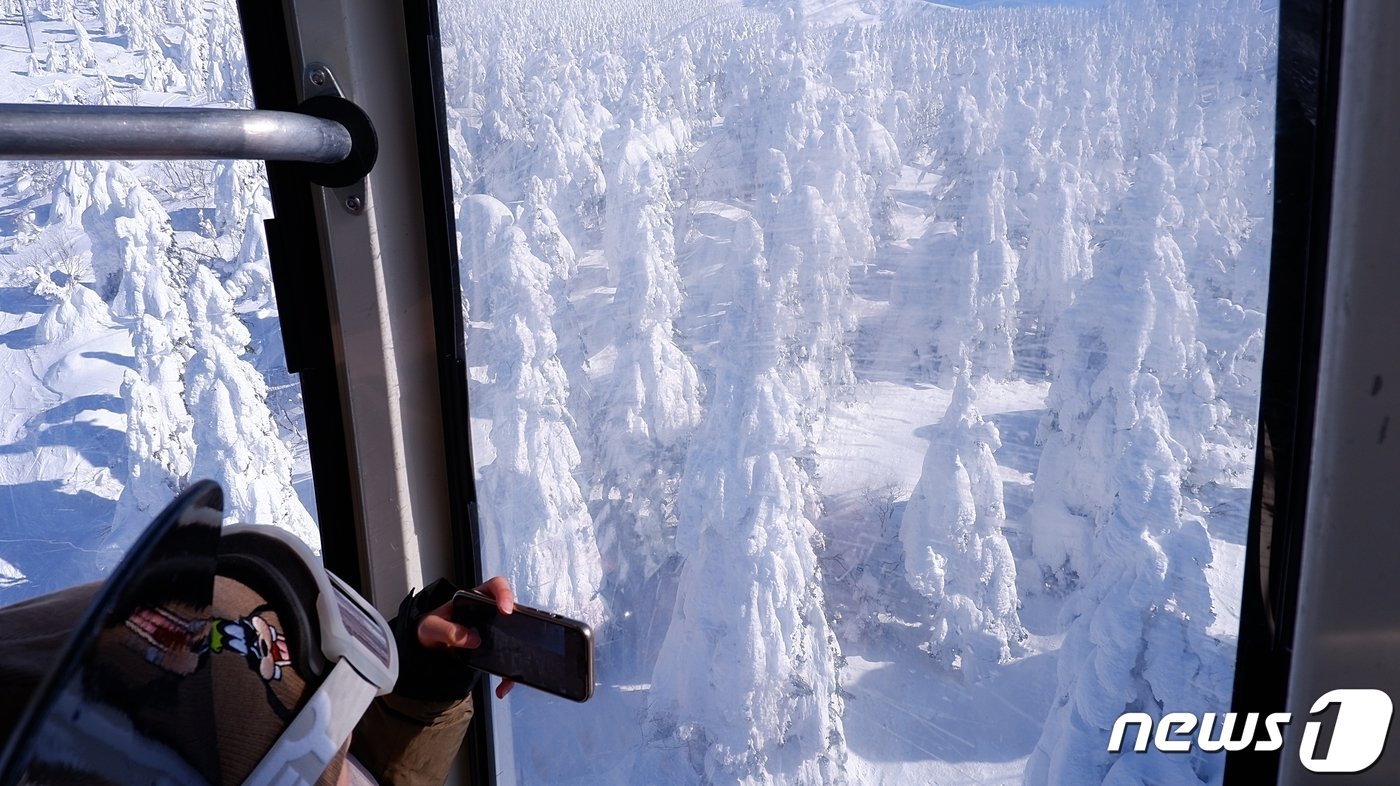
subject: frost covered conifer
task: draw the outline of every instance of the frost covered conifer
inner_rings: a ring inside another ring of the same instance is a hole
[[[1005,379],[1013,369],[1016,307],[1019,297],[1015,281],[1019,257],[1009,241],[1005,211],[1008,191],[999,152],[988,148],[989,132],[975,97],[963,86],[951,96],[940,126],[939,142],[944,160],[944,178],[950,182],[938,202],[935,215],[947,223],[927,229],[898,275],[899,280],[893,299],[903,312],[920,315],[908,331],[913,338],[915,374],[918,378],[951,382],[957,370],[958,354],[966,342],[975,375]]]
[[[528,239],[531,250],[550,270],[549,293],[554,305],[552,323],[558,342],[556,355],[565,373],[569,392],[568,411],[582,451],[591,447],[581,436],[592,433],[591,426],[597,408],[591,403],[593,382],[587,372],[588,354],[584,315],[578,313],[570,298],[571,281],[577,272],[576,254],[557,216],[550,207],[554,192],[539,179],[532,176],[518,222]],[[584,463],[592,464],[586,457]]]
[[[764,232],[764,245],[772,265],[769,277],[782,306],[777,325],[783,349],[783,372],[800,410],[799,422],[811,452],[832,398],[854,383],[849,339],[855,327],[849,270],[873,253],[866,174],[861,170],[865,155],[842,118],[844,106],[833,97],[828,78],[814,70],[807,58],[797,51],[779,55],[777,86],[771,99],[776,111],[762,115],[755,144],[769,146],[755,155],[754,214]],[[784,12],[788,24],[797,24],[789,9]],[[824,95],[829,106],[824,113],[822,106]]]
[[[229,102],[244,106],[252,106],[251,90],[240,22],[234,4],[225,2],[209,3],[187,2],[181,12],[172,8],[172,13],[186,29],[180,48],[182,68],[190,85],[190,93],[197,100],[212,102]]]
[[[482,505],[500,524],[489,529],[496,537],[485,544],[488,561],[509,578],[520,600],[600,625],[604,616],[600,593],[602,568],[587,507],[575,478],[580,458],[570,427],[566,405],[569,387],[556,355],[557,341],[550,321],[555,307],[550,294],[550,270],[530,251],[528,239],[499,201],[482,195],[464,198],[461,207],[465,225],[479,231],[474,240],[482,252],[480,257],[463,257],[463,266],[476,266],[491,327],[476,330],[472,347],[485,362],[491,388],[487,403],[493,424],[489,439],[496,458],[481,470]]]
[[[1124,381],[1131,387],[1120,392],[1131,404],[1118,409],[1109,438],[1113,444],[1111,471],[1106,477],[1114,502],[1096,516],[1097,528],[1088,557],[1094,567],[1081,588],[1071,596],[1060,614],[1069,627],[1059,655],[1056,698],[1025,775],[1028,786],[1071,783],[1218,783],[1223,760],[1198,751],[1183,755],[1151,749],[1144,754],[1120,755],[1108,753],[1104,744],[1119,714],[1143,711],[1159,721],[1164,712],[1226,706],[1229,700],[1230,660],[1206,631],[1214,617],[1205,569],[1211,560],[1211,545],[1201,520],[1183,513],[1177,460],[1157,378],[1145,370]]]
[[[127,416],[128,477],[114,515],[115,540],[123,542],[148,521],[150,512],[163,506],[188,482],[193,454],[192,420],[184,402],[185,364],[190,350],[191,324],[182,296],[189,274],[173,246],[173,235],[166,212],[128,169],[119,164],[99,164],[91,193],[91,203],[83,215],[83,225],[91,241],[93,266],[98,294],[110,302],[113,315],[131,321],[135,369],[127,374],[121,390]]]
[[[577,272],[577,260],[575,251],[562,229],[559,219],[551,208],[551,202],[555,195],[553,183],[546,187],[546,182],[538,177],[532,177],[527,188],[520,223],[529,240],[532,251],[545,263],[551,272],[552,296],[558,301],[563,294],[564,286]]]
[[[185,373],[185,400],[193,422],[195,452],[190,477],[216,479],[225,491],[225,512],[232,520],[278,526],[294,534],[314,548],[319,547],[319,530],[301,503],[292,484],[293,456],[280,434],[267,404],[267,385],[261,374],[241,356],[251,342],[251,335],[234,312],[232,300],[212,272],[201,266],[193,274],[186,300],[194,328],[193,353]]]
[[[691,453],[683,480],[677,547],[684,560],[674,617],[655,666],[646,725],[654,746],[680,745],[688,751],[695,781],[777,783],[811,784],[839,780],[846,756],[838,672],[839,649],[826,621],[817,559],[812,543],[817,533],[807,517],[801,474],[792,457],[803,447],[792,400],[780,376],[775,293],[767,277],[760,228],[750,219],[737,223],[730,266],[733,289],[720,339],[726,348],[715,374],[712,403]]]
[[[972,361],[977,372],[997,380],[1004,380],[1010,375],[1014,366],[1013,344],[1016,336],[1016,310],[1019,298],[1015,277],[1019,259],[1009,240],[1006,213],[1008,189],[1005,177],[1008,171],[999,166],[984,178],[976,178],[974,196],[967,216],[959,226],[959,253],[969,253],[975,256],[977,273],[975,333],[971,343]],[[999,155],[987,158],[999,159]]]
[[[95,292],[78,280],[79,267],[76,260],[68,260],[56,271],[39,279],[35,291],[50,301],[50,306],[41,317],[35,328],[35,337],[39,343],[49,348],[64,346],[87,337],[94,333],[114,326],[107,306]]]
[[[91,201],[91,190],[99,169],[96,163],[88,161],[66,161],[61,164],[62,170],[55,182],[50,204],[48,222],[49,226],[77,224]]]
[[[139,314],[134,317],[133,342],[136,370],[127,372],[121,387],[121,396],[126,414],[127,474],[114,514],[110,538],[115,545],[125,546],[148,524],[151,516],[166,505],[189,482],[194,451],[193,422],[184,402],[185,346],[177,342],[160,318],[151,314]]]
[[[65,15],[64,20],[65,25],[71,28],[74,32],[76,48],[70,58],[70,67],[77,71],[98,65],[90,35],[84,26],[70,9]]]
[[[617,587],[633,590],[671,554],[675,477],[682,462],[685,443],[701,417],[701,385],[696,368],[675,342],[675,319],[681,308],[682,294],[675,258],[675,242],[670,200],[660,167],[648,157],[620,166],[609,191],[608,229],[610,268],[618,283],[612,306],[616,333],[616,360],[602,397],[603,414],[595,422],[598,483],[604,503],[597,515],[600,544],[608,559],[610,581]]]
[[[784,348],[784,372],[801,413],[799,421],[810,447],[818,439],[831,399],[842,395],[855,382],[850,343],[856,324],[850,282],[852,262],[838,215],[816,187],[800,185],[782,197],[775,223],[771,278],[781,304],[778,327]]]
[[[870,165],[878,168],[894,166],[887,151],[876,152],[883,142],[867,140],[867,156],[863,156],[855,136],[844,120],[845,110],[844,101],[832,98],[822,109],[823,124],[812,151],[794,178],[795,185],[815,186],[830,206],[839,223],[843,235],[846,252],[853,264],[864,265],[870,261],[875,251],[869,184],[861,166],[863,157],[870,161],[870,155],[883,157]]]
[[[123,16],[122,11],[125,5],[121,0],[97,0],[95,7],[103,34],[107,36],[113,36],[117,34],[119,27],[119,21]]]
[[[203,99],[207,97],[207,90],[213,69],[210,56],[207,23],[202,3],[191,4],[191,12],[181,20],[185,28],[180,48],[181,56],[180,66],[185,82],[187,91],[192,98]]]
[[[266,192],[266,172],[262,161],[235,160],[217,162],[212,169],[215,193],[215,226],[223,232],[231,232],[244,227],[249,220],[249,216],[255,214],[261,219],[272,217],[271,204]]]
[[[252,312],[259,315],[276,314],[277,308],[265,236],[262,226],[250,223],[244,234],[244,239],[237,258],[229,265],[231,269],[225,286],[239,313]],[[280,341],[275,341],[273,346],[263,346],[263,350],[275,350],[282,345]]]
[[[845,101],[846,125],[852,134],[870,207],[873,234],[877,244],[882,245],[895,241],[898,228],[893,224],[895,207],[892,191],[902,168],[902,153],[895,135],[885,120],[899,126],[900,96],[894,94],[890,73],[868,32],[849,27],[833,41],[825,64],[834,86]]]
[[[487,271],[494,255],[498,252],[498,239],[515,221],[512,211],[498,200],[493,198],[470,198],[460,201],[458,211],[459,244],[461,259],[461,277],[463,293],[464,322],[469,323],[473,320],[491,322],[494,302],[500,300],[499,296],[493,297],[488,287]],[[468,330],[467,342],[471,342],[476,331]]]
[[[983,420],[976,406],[976,392],[965,363],[945,416],[932,431],[920,478],[903,513],[899,538],[903,546],[906,581],[930,602],[931,636],[923,648],[944,667],[957,667],[973,678],[1019,653],[1026,634],[1019,620],[1015,562],[1002,528],[1005,518],[1002,484],[994,454],[1001,444],[997,426]]]
[[[1039,439],[1044,443],[1030,516],[1034,555],[1053,582],[1074,585],[1074,576],[1087,577],[1092,566],[1089,544],[1091,528],[1113,505],[1114,491],[1108,478],[1097,469],[1115,456],[1115,432],[1131,425],[1123,420],[1134,407],[1133,389],[1138,375],[1150,370],[1161,385],[1164,405],[1182,439],[1169,443],[1183,468],[1203,453],[1218,405],[1196,336],[1196,311],[1171,229],[1180,216],[1180,205],[1171,194],[1171,171],[1163,158],[1154,155],[1138,163],[1132,187],[1110,222],[1119,229],[1106,237],[1094,263],[1096,271],[1063,321],[1054,351],[1055,378],[1047,399],[1048,412]]]
[[[39,52],[36,50],[29,53],[26,62],[26,68],[25,72],[27,76],[38,76],[44,73],[48,70],[49,60],[40,57]]]
[[[1029,202],[1029,243],[1017,273],[1020,300],[1018,305],[1019,333],[1028,339],[1017,346],[1033,365],[1045,368],[1045,345],[1048,337],[1056,333],[1059,321],[1072,303],[1077,290],[1092,272],[1089,223],[1092,217],[1080,192],[1085,183],[1071,164],[1059,163],[1051,166],[1048,177]]]
[[[483,115],[475,137],[478,147],[472,150],[473,158],[479,166],[485,191],[503,200],[518,201],[523,189],[524,164],[531,156],[532,141],[523,126],[528,110],[517,93],[516,86],[524,83],[525,77],[520,55],[513,49],[499,45],[492,55],[497,75],[488,89]]]

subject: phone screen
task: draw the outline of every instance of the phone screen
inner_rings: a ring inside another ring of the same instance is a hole
[[[454,621],[472,628],[480,635],[482,642],[478,649],[462,650],[464,659],[475,668],[575,701],[584,701],[591,696],[593,687],[592,648],[591,632],[586,624],[520,605],[509,615],[500,614],[493,599],[470,591],[461,591],[454,598]]]

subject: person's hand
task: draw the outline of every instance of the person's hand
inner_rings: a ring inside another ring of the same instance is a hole
[[[428,648],[459,648],[474,649],[482,644],[479,635],[470,628],[453,621],[453,603],[449,601],[423,617],[419,623],[417,632],[420,644]],[[500,612],[507,615],[513,613],[514,595],[505,577],[497,576],[476,587],[476,591],[494,599]],[[503,679],[495,692],[498,699],[503,699],[515,684],[513,680]]]

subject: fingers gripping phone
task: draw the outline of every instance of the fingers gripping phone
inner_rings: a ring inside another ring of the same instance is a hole
[[[517,604],[510,615],[500,614],[494,599],[472,590],[461,590],[453,596],[453,621],[473,629],[482,639],[479,648],[461,650],[463,660],[475,668],[579,703],[592,697],[594,683],[593,637],[590,627],[585,623]]]

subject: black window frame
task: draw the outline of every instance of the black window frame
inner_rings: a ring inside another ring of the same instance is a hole
[[[275,293],[295,292],[300,307],[292,319],[284,314],[283,335],[289,371],[300,376],[325,567],[362,593],[366,584],[354,521],[353,501],[344,490],[354,488],[342,400],[336,369],[326,272],[310,182],[296,165],[268,161],[269,192],[275,217],[266,223]],[[441,54],[438,41],[438,9],[435,0],[405,0],[404,7],[409,72],[413,80],[414,126],[418,149],[432,301],[435,349],[438,363],[450,499],[454,574],[470,587],[483,581],[470,433],[463,320],[456,293],[460,290],[450,160],[447,149]],[[237,0],[256,108],[293,111],[298,104],[290,24],[284,4]],[[474,693],[475,713],[465,744],[472,783],[495,783],[490,703],[484,680]]]
[[[1269,713],[1285,711],[1291,669],[1318,393],[1340,78],[1344,0],[1282,0],[1280,5],[1275,138],[1272,244],[1254,478],[1249,519],[1231,711]],[[1244,750],[1227,753],[1224,783],[1241,784],[1278,781],[1283,752]]]

